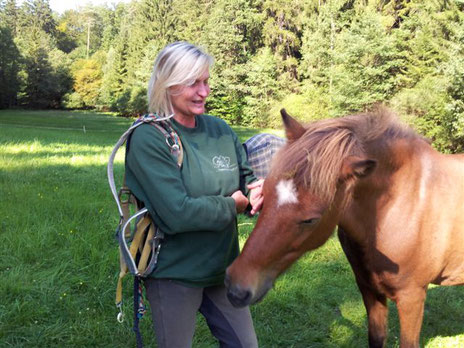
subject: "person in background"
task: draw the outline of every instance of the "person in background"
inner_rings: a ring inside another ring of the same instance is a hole
[[[144,282],[151,309],[155,333],[159,348],[175,348],[191,347],[195,328],[196,315],[198,311],[204,316],[211,331],[222,347],[251,348],[258,346],[249,308],[235,309],[227,299],[224,283],[225,270],[239,253],[237,214],[244,212],[250,203],[253,214],[260,210],[262,203],[262,180],[257,180],[246,160],[246,154],[235,133],[223,120],[205,114],[205,102],[210,93],[209,80],[213,59],[200,48],[185,42],[176,42],[165,47],[156,58],[148,89],[149,111],[161,117],[171,117],[169,121],[180,137],[183,148],[183,161],[180,169],[166,142],[164,135],[155,127],[149,124],[140,125],[133,133],[126,159],[126,183],[135,195],[147,208],[153,220],[165,235],[156,269]]]
[[[263,133],[252,136],[243,145],[247,154],[248,162],[252,168],[255,175],[259,178],[265,178],[268,174],[274,154],[286,143],[286,139],[267,133]]]

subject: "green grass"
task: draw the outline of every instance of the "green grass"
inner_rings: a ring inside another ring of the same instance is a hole
[[[119,137],[132,121],[92,112],[36,111],[16,111],[2,110],[0,117],[0,347],[132,347],[135,343],[130,320],[121,325],[117,323],[114,296],[118,270],[118,254],[116,242],[113,237],[118,215],[107,184],[106,167],[108,156]],[[261,303],[251,307],[260,347],[367,347],[366,314],[351,271],[337,240],[334,236],[320,249],[306,255],[278,280],[275,287]],[[428,293],[421,345],[427,347],[458,347],[464,345],[463,312],[464,288],[433,287]],[[216,347],[215,343],[203,319],[199,316],[194,347]],[[391,304],[388,347],[397,347],[399,332],[396,310]],[[140,324],[146,346],[156,346],[148,312]],[[239,222],[241,244],[251,231],[255,220],[241,217]],[[254,129],[235,128],[242,141],[259,131]],[[123,155],[122,150],[115,162],[116,177],[122,176]],[[131,300],[131,285],[128,277],[125,284],[125,300]],[[131,305],[125,305],[126,317],[131,317]]]

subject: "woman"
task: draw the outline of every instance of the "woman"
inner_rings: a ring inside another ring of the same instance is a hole
[[[206,99],[210,92],[208,81],[212,58],[196,46],[183,42],[167,45],[157,56],[148,89],[149,111],[164,117],[173,115],[170,121],[181,139],[184,152],[180,170],[166,143],[164,135],[155,127],[148,124],[141,126],[134,131],[127,156],[126,182],[138,199],[145,204],[156,224],[165,234],[156,269],[144,283],[151,308],[155,332],[159,347],[191,347],[194,331],[196,314],[199,310],[205,318],[211,331],[223,347],[258,347],[249,309],[234,309],[227,299],[224,283],[225,268],[235,259],[239,251],[237,232],[236,215],[245,211],[249,203],[245,193],[250,190],[250,201],[253,214],[260,209],[262,202],[262,181],[257,181],[246,161],[246,155],[236,135],[224,121],[204,114]]]

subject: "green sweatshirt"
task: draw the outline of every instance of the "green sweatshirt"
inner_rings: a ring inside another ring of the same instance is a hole
[[[173,126],[181,139],[184,152],[182,167],[177,166],[176,158],[172,155],[163,134],[152,125],[142,125],[135,130],[130,141],[130,149],[126,157],[126,183],[138,199],[144,203],[158,227],[166,234],[162,245],[157,266],[151,277],[171,279],[189,286],[204,287],[223,283],[225,270],[239,253],[235,201],[229,196],[239,188],[246,194],[246,185],[256,179],[246,161],[246,154],[236,135],[224,121],[208,115],[196,116],[196,127],[186,128],[171,118]]]

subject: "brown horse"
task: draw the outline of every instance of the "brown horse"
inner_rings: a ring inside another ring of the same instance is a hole
[[[352,268],[367,311],[369,347],[383,347],[386,339],[387,313],[387,297],[396,303],[401,327],[400,347],[418,347],[428,284],[455,285],[464,283],[464,155],[442,155],[431,147],[428,141],[400,123],[392,113],[383,108],[375,112],[316,122],[305,128],[281,110],[289,142],[276,156],[263,188],[264,204],[256,225],[241,254],[227,270],[226,282],[229,300],[237,307],[255,303],[266,294],[277,277],[304,253],[324,244],[338,224],[339,240]]]

